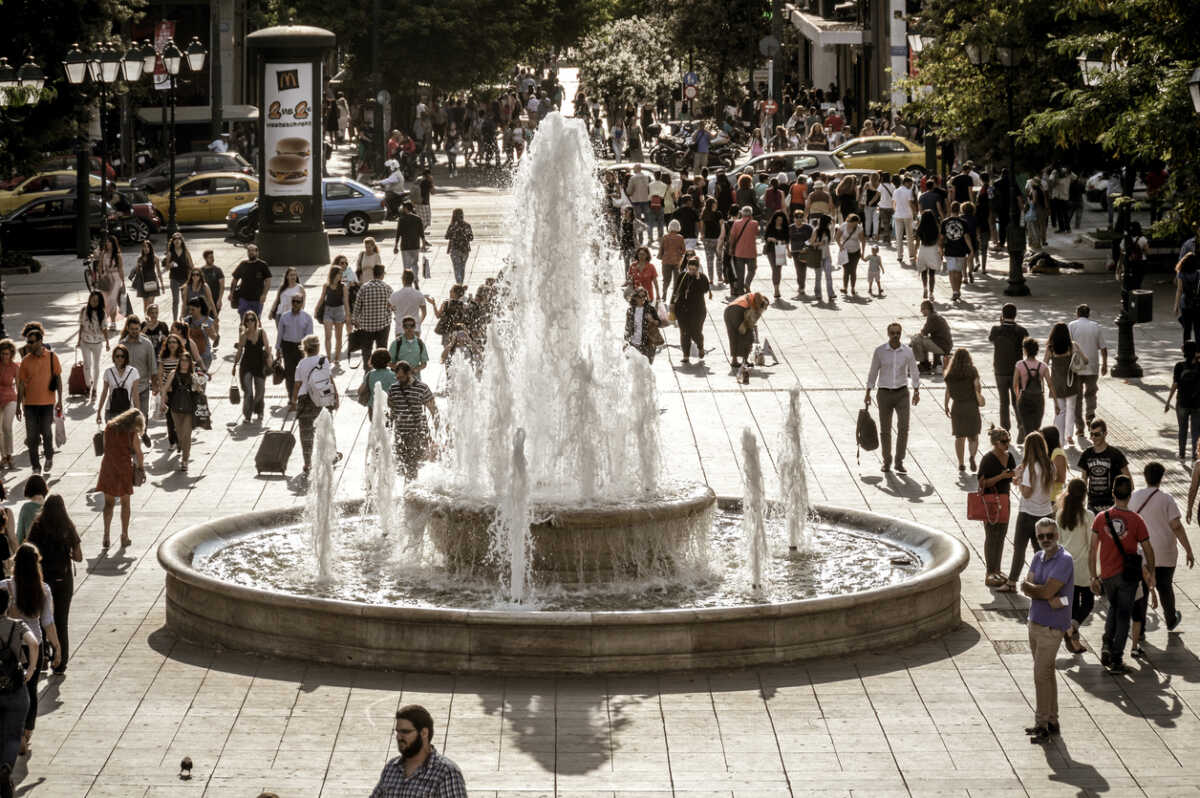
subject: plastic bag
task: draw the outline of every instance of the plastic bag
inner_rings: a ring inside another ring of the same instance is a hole
[[[65,419],[64,415],[61,409],[56,409],[54,414],[55,434],[55,447],[61,447],[65,445],[67,438]]]

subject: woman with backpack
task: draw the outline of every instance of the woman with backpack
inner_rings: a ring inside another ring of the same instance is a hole
[[[447,252],[450,257],[456,284],[464,284],[466,265],[471,249],[471,243],[473,239],[473,230],[470,224],[465,222],[463,208],[455,208],[452,212],[452,217],[444,236],[447,241]],[[325,349],[328,351],[328,342]]]
[[[195,364],[190,355],[185,352],[179,359],[173,372],[166,385],[166,405],[171,417],[180,453],[179,471],[186,475],[188,465],[197,401],[194,393],[199,389],[195,381]]]
[[[33,675],[40,656],[39,641],[27,623],[7,615],[11,602],[9,593],[0,591],[0,607],[5,613],[0,619],[0,638],[4,641],[0,653],[0,736],[0,795],[13,796],[12,772],[20,751],[24,746],[24,725],[29,712],[30,700],[27,686]]]
[[[136,367],[129,364],[129,352],[125,344],[118,344],[113,348],[112,357],[114,365],[108,368],[103,375],[104,386],[101,395],[96,417],[97,422],[100,422],[102,412],[105,422],[129,409],[132,405],[132,399],[138,395],[140,375]]]
[[[0,589],[8,594],[7,618],[25,623],[37,643],[37,648],[31,648],[30,668],[32,672],[25,683],[29,700],[25,718],[23,739],[20,748],[20,755],[28,754],[38,712],[37,685],[47,658],[45,645],[48,641],[53,650],[52,667],[57,668],[61,665],[60,643],[54,621],[52,593],[43,578],[40,555],[37,547],[27,542],[21,545],[15,556],[13,576],[0,582]]]
[[[1190,339],[1200,339],[1200,260],[1194,252],[1187,252],[1178,262],[1175,268],[1176,276],[1176,289],[1174,301],[1174,312],[1182,328],[1182,336],[1185,343]]]
[[[1013,392],[1016,397],[1016,414],[1018,419],[1021,436],[1040,428],[1043,415],[1045,394],[1044,384],[1047,380],[1048,370],[1037,358],[1039,346],[1036,340],[1027,337],[1022,344],[1025,358],[1017,363],[1014,369]]]
[[[1075,373],[1075,367],[1086,367],[1088,360],[1079,347],[1072,339],[1067,324],[1060,322],[1052,326],[1046,344],[1045,361],[1051,370],[1050,394],[1054,401],[1055,409],[1054,425],[1058,428],[1061,440],[1067,448],[1074,444],[1075,412],[1082,381]]]
[[[79,316],[79,347],[83,355],[85,381],[90,391],[89,401],[94,401],[96,397],[96,384],[100,376],[101,348],[106,350],[110,348],[109,333],[106,323],[106,301],[104,293],[95,290],[90,293],[86,304],[81,310]]]
[[[44,506],[29,531],[28,542],[36,546],[41,555],[42,572],[52,594],[54,623],[61,644],[59,648],[60,662],[54,669],[54,673],[59,674],[65,672],[69,656],[68,621],[74,586],[73,563],[83,561],[80,536],[68,513],[62,495],[52,494],[46,498]]]
[[[106,549],[110,546],[110,535],[113,512],[119,498],[121,506],[121,547],[127,547],[133,544],[129,536],[129,526],[133,488],[145,480],[144,461],[140,437],[145,428],[145,420],[140,411],[134,407],[109,420],[104,431],[104,453],[94,491],[103,493],[105,500],[103,511],[104,529],[102,547]]]

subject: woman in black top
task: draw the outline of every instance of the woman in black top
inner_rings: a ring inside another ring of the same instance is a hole
[[[705,199],[703,210],[700,215],[701,235],[703,242],[707,266],[708,279],[711,284],[717,278],[714,274],[714,261],[716,260],[718,240],[721,234],[721,226],[722,217],[717,200],[712,196]]]
[[[252,411],[261,423],[264,413],[264,401],[265,379],[270,370],[270,345],[266,331],[261,327],[257,314],[252,311],[247,311],[242,320],[242,329],[235,353],[233,370],[235,374],[239,373],[243,399],[242,412],[245,422],[250,423]]]
[[[60,650],[59,664],[53,671],[58,674],[65,672],[69,654],[68,620],[73,591],[73,562],[83,562],[81,540],[75,526],[69,516],[62,495],[50,494],[30,528],[27,539],[29,543],[36,545],[41,556],[44,581],[49,585],[53,601],[54,624],[58,631]]]
[[[335,363],[341,360],[342,342],[349,305],[349,288],[343,279],[343,268],[335,264],[330,270],[317,304],[315,315],[323,324],[324,330],[326,352],[334,351],[330,344],[336,331],[336,351],[332,358]]]
[[[1016,462],[1010,451],[1010,433],[1002,428],[992,428],[988,433],[993,448],[981,458],[977,475],[979,491],[985,494],[999,494],[1007,498],[1015,474]],[[1001,569],[1001,562],[1008,522],[1008,511],[1002,506],[991,524],[984,519],[985,542],[984,547],[985,570],[986,574],[985,585],[994,588],[1005,585],[1006,578]]]
[[[764,233],[764,248],[771,270],[775,299],[781,298],[780,287],[783,266],[787,259],[787,250],[790,240],[787,218],[783,211],[777,211],[771,216]],[[777,247],[782,247],[782,250],[777,251]]]
[[[450,289],[450,296],[440,307],[434,306],[435,316],[438,320],[433,333],[442,336],[443,348],[448,346],[457,325],[463,325],[464,329],[470,320],[467,305],[464,300],[465,286],[461,285],[453,285]]]
[[[711,300],[711,289],[709,279],[700,271],[698,258],[692,257],[687,259],[683,275],[675,284],[674,292],[670,299],[670,307],[679,325],[682,351],[682,363],[686,364],[690,362],[691,346],[694,341],[697,349],[697,359],[703,362],[705,353],[703,335],[703,327],[707,314],[705,302],[706,296]]]
[[[717,202],[717,208],[720,218],[724,218],[728,216],[729,210],[734,204],[734,191],[732,186],[726,173],[722,171],[717,174],[715,182],[715,198]]]

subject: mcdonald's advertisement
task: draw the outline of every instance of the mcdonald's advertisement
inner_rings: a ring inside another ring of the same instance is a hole
[[[321,172],[316,160],[320,156],[319,147],[314,146],[314,114],[320,111],[313,107],[313,64],[309,63],[267,63],[264,68],[264,84],[262,113],[264,117],[264,143],[265,172],[264,195],[274,197],[312,196],[314,182],[313,175]]]

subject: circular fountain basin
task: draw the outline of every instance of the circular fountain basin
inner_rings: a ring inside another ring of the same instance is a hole
[[[671,671],[763,665],[910,644],[950,631],[960,623],[959,575],[969,561],[966,546],[949,535],[926,526],[847,508],[816,506],[822,521],[876,536],[918,557],[921,569],[904,582],[842,595],[724,607],[627,611],[518,611],[451,609],[379,605],[277,592],[221,581],[194,568],[198,553],[228,546],[251,535],[300,521],[303,509],[269,510],[215,520],[178,532],[161,545],[157,555],[166,572],[167,625],[183,639],[244,651],[344,665],[460,673],[586,674]],[[357,501],[342,504],[344,515],[357,511]],[[737,505],[737,499],[721,500],[721,506]]]
[[[716,503],[716,494],[705,484],[689,484],[653,497],[629,502],[561,505],[539,501],[531,506],[533,555],[532,570],[535,576],[560,584],[575,584],[641,576],[644,569],[669,570],[672,561],[687,560],[702,543]],[[463,498],[423,485],[411,485],[405,492],[406,511],[425,521],[429,537],[452,570],[475,571],[486,568],[490,539],[489,530],[497,512],[493,503],[471,503]]]

